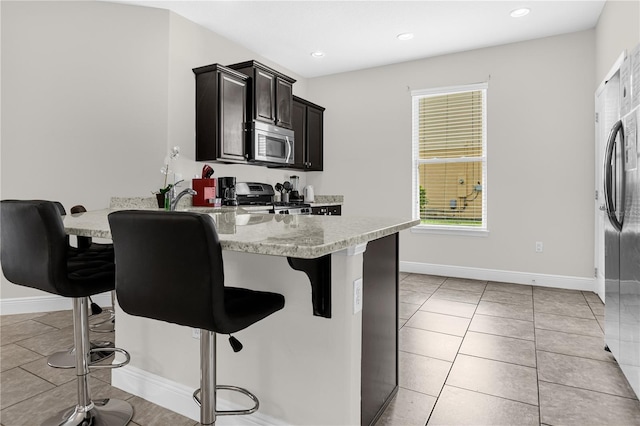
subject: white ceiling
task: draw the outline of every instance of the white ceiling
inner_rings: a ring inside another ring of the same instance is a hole
[[[233,41],[307,78],[373,67],[451,53],[579,31],[595,27],[606,0],[567,0],[549,1],[527,0],[489,1],[374,1],[370,0],[350,1],[239,1],[202,1],[114,0],[123,3],[168,9]],[[520,7],[529,7],[532,13],[522,18],[511,18],[509,12]],[[414,39],[400,42],[395,36],[406,32],[414,32]],[[317,50],[324,51],[325,57],[313,58],[310,53]]]

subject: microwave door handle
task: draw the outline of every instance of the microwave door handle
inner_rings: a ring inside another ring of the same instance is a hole
[[[291,143],[287,135],[285,137],[287,144],[287,153],[285,163],[289,163],[291,157],[292,151]]]
[[[621,231],[622,227],[622,223],[618,218],[616,212],[616,207],[621,210],[621,206],[615,206],[615,196],[613,187],[615,176],[613,176],[613,161],[616,161],[613,155],[615,148],[615,141],[619,132],[620,136],[621,146],[624,146],[624,133],[621,120],[620,120],[614,124],[610,133],[605,152],[604,175],[604,187],[605,203],[607,215],[611,223],[617,231]],[[620,169],[616,171],[620,174]]]

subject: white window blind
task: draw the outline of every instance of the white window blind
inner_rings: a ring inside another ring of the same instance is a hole
[[[459,87],[417,91],[412,92],[413,108],[413,187],[414,217],[419,219],[424,227],[455,229],[468,229],[486,230],[486,100],[487,84],[478,84]]]

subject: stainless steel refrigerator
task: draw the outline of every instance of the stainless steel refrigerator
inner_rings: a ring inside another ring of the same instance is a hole
[[[638,124],[640,120],[640,44],[624,60],[620,69],[607,83],[608,99],[612,101],[608,111],[617,115],[617,119],[610,132],[604,157],[604,187],[606,211],[608,218],[605,227],[605,343],[613,354],[636,394],[640,397],[640,177],[638,139]]]

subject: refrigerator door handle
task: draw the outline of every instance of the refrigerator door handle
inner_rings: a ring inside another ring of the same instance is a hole
[[[623,124],[621,120],[618,120],[613,126],[609,136],[605,152],[604,175],[604,190],[606,211],[610,222],[619,233],[622,229],[622,218],[619,220],[616,214],[616,207],[618,207],[618,211],[623,211],[622,206],[615,206],[615,203],[613,191],[613,180],[616,178],[613,175],[613,166],[612,161],[616,161],[613,157],[615,146],[615,141],[618,134],[620,135],[621,146],[624,146],[624,135]]]

